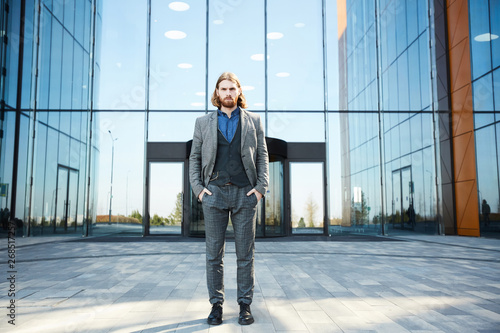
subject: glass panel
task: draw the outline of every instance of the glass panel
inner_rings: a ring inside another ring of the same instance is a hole
[[[497,68],[500,64],[500,5],[500,1],[496,0],[490,0],[490,18],[491,38],[492,60],[492,68]]]
[[[96,109],[138,109],[143,110],[145,106],[146,48],[147,10],[147,2],[143,0],[111,0],[103,2],[102,19],[102,30],[96,33],[102,35],[100,65],[99,99],[95,101]],[[83,19],[79,23],[78,18],[75,24],[75,32],[80,25],[83,32]],[[83,3],[83,1],[77,1],[77,3]]]
[[[306,113],[284,112],[274,112],[268,113],[267,136],[291,142],[325,142],[325,117],[324,113]]]
[[[194,127],[196,118],[198,118],[206,113],[190,112],[150,112],[148,124],[149,128],[148,135],[148,142],[164,142],[168,141],[175,142],[185,142],[191,140],[193,137]]]
[[[149,199],[150,234],[181,234],[183,205],[183,169],[184,163],[150,163],[150,169],[149,184],[150,188]]]
[[[323,168],[323,163],[308,163],[292,162],[290,165],[290,188],[291,204],[292,226],[292,233],[323,233],[324,217],[324,193],[323,189],[324,185]]]
[[[388,227],[392,229],[397,228],[401,229],[402,223],[402,213],[401,208],[402,204],[401,181],[401,174],[399,170],[392,173],[392,206],[391,215],[388,221],[390,223]]]
[[[63,29],[60,23],[56,20],[52,20],[51,52],[50,59],[50,70],[49,109],[60,109],[61,105],[61,81],[62,63]]]
[[[269,185],[267,193],[265,197],[265,227],[264,236],[278,236],[284,234],[283,211],[284,207],[283,188],[283,161],[274,161],[269,163]],[[260,208],[263,205],[259,205]]]
[[[481,233],[490,232],[494,230],[499,231],[493,226],[499,222],[492,223],[492,220],[498,220],[498,207],[500,200],[499,193],[499,180],[497,158],[497,147],[499,144],[497,137],[498,133],[495,133],[495,126],[488,126],[488,127],[475,131],[475,136],[477,167],[477,182],[479,198],[479,206]],[[483,199],[490,207],[491,213],[488,220],[483,213],[482,209]]]
[[[209,63],[207,104],[209,109],[213,108],[210,100],[218,78],[224,71],[234,72],[240,80],[250,110],[265,110],[264,53],[264,0],[254,0],[252,1],[210,1],[209,16]],[[286,58],[281,60],[292,60],[288,53]],[[287,2],[286,7],[290,6]]]
[[[96,185],[98,193],[96,225],[94,229],[94,234],[103,233],[142,233],[142,226],[144,178],[144,112],[97,112],[95,121],[100,127],[94,130],[95,138],[99,152],[95,158],[99,158],[97,171],[99,181]],[[112,211],[112,224],[109,225],[109,210]],[[110,201],[110,191],[114,195]],[[111,178],[114,179],[111,185]]]
[[[187,8],[174,6],[171,1],[153,0],[151,4],[151,49],[149,99],[151,110],[165,109],[178,110],[205,109],[206,39],[206,3],[191,1]]]
[[[68,229],[76,232],[78,231],[77,227],[82,226],[80,218],[80,223],[78,223],[78,213],[79,185],[79,172],[72,170],[69,173],[69,180],[68,185],[69,183],[68,194],[68,208],[67,223]]]
[[[324,110],[323,64],[322,1],[311,1],[307,2],[296,0],[267,0],[267,19],[268,71],[268,92],[269,96],[268,109],[273,110]]]
[[[475,0],[469,2],[470,35],[472,68],[472,78],[473,80],[481,76],[491,70],[491,42],[489,14],[488,4],[489,0]]]
[[[68,196],[67,198],[68,190],[68,169],[64,168],[58,168],[57,181],[57,186],[55,192],[56,199],[55,200],[56,204],[54,209],[55,215],[56,228],[56,232],[64,232],[67,230],[68,202]]]

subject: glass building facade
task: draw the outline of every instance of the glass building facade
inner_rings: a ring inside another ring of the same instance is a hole
[[[213,110],[210,100],[217,78],[223,71],[235,72],[240,79],[251,111],[258,113],[263,121],[270,155],[270,186],[265,198],[258,206],[257,233],[259,237],[288,236],[300,234],[344,235],[354,233],[378,235],[425,234],[497,235],[500,230],[499,123],[500,88],[499,59],[499,6],[496,1],[455,1],[349,0],[165,1],[157,0],[0,0],[3,38],[1,46],[1,102],[0,201],[3,222],[15,219],[20,235],[33,236],[52,234],[102,235],[115,234],[204,236],[204,216],[190,189],[188,178],[188,158],[195,119]]]

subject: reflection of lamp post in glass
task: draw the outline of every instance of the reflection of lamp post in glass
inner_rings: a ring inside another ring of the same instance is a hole
[[[432,172],[426,169],[425,168],[425,172],[428,172],[430,176],[430,180],[429,195],[429,217],[433,216],[432,215],[432,205],[433,207],[431,200],[432,202],[432,190],[433,176]]]
[[[116,139],[118,138],[114,139],[110,130],[108,130],[109,133],[111,138],[112,144],[112,154],[111,169],[111,173],[110,192],[110,196],[109,215],[109,223],[111,223],[112,205],[112,201],[113,193],[112,195],[113,179],[113,172],[114,154],[114,141],[118,140]]]

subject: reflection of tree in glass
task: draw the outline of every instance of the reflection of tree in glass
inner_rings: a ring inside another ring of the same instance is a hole
[[[168,219],[171,225],[180,225],[182,220],[182,193],[178,193],[176,202],[175,207],[172,213],[169,215]]]
[[[352,224],[357,225],[362,225],[366,223],[364,222],[368,223],[368,218],[369,212],[367,203],[364,192],[362,190],[361,193],[361,202],[354,202],[354,197],[351,201],[351,219],[352,219],[354,223]]]
[[[136,218],[142,225],[142,216],[137,209],[135,210],[133,210],[131,214],[130,213],[129,217]]]
[[[308,227],[313,228],[315,227],[315,224],[314,224],[318,208],[318,204],[314,201],[312,193],[310,193],[308,198],[305,204],[305,210],[306,218],[308,223]]]

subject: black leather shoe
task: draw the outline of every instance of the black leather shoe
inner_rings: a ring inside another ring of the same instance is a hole
[[[242,302],[240,304],[239,302],[240,308],[238,323],[241,325],[249,325],[255,322],[251,312],[249,303],[248,305]]]
[[[212,309],[207,319],[207,323],[210,325],[220,325],[222,322],[222,314],[223,312],[222,307],[222,303],[218,302],[212,305]]]

